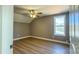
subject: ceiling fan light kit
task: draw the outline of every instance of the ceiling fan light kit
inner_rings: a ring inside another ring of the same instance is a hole
[[[40,16],[38,15],[43,13],[39,12],[39,14],[37,11],[32,9],[33,10],[28,10],[28,12],[31,18],[37,18],[37,16]]]
[[[34,15],[30,14],[31,19],[32,18],[36,18],[36,15]]]

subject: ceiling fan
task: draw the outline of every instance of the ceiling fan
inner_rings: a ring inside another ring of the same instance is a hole
[[[35,18],[39,17],[42,13],[42,12],[37,11],[33,9],[29,9],[31,10],[28,10],[28,13],[31,18]]]
[[[27,9],[19,8],[15,7],[15,11],[14,9],[15,12],[20,14],[25,15],[34,19],[35,18],[36,18],[40,17],[43,13],[35,9]],[[24,13],[22,13],[20,12],[24,11]]]

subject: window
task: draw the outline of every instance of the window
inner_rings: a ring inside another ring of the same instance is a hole
[[[58,15],[60,16],[55,16],[54,19],[54,35],[61,36],[65,36],[65,15]]]

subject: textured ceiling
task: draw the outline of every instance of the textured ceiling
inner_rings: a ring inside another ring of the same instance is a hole
[[[15,13],[14,15],[14,19],[16,22],[20,22],[29,23],[33,20],[32,19],[26,15],[26,16],[23,14],[27,14],[27,9],[34,9],[38,11],[44,13],[39,17],[43,16],[55,14],[65,12],[69,10],[69,6],[67,5],[16,5],[14,9]]]

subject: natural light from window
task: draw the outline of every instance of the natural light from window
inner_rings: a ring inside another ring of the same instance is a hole
[[[55,16],[54,19],[54,35],[61,36],[65,36],[65,15],[58,15],[60,16]]]

